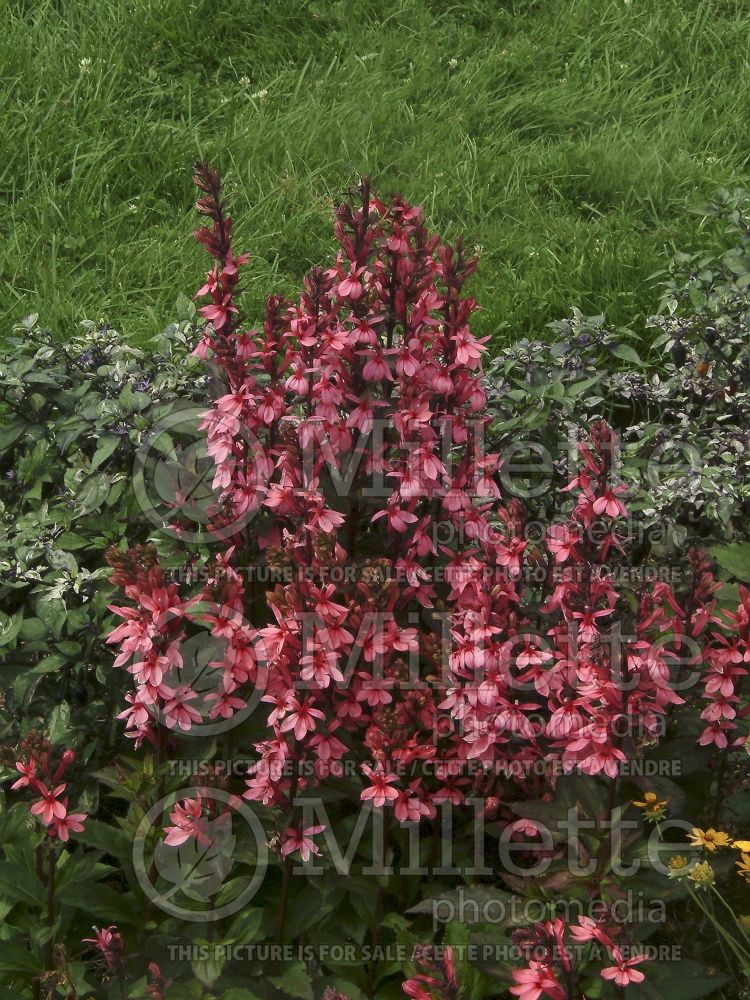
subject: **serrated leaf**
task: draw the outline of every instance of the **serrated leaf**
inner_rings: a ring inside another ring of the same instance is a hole
[[[269,980],[282,991],[295,1000],[312,1000],[313,994],[310,978],[302,962],[296,962],[290,965],[280,976],[269,976]]]

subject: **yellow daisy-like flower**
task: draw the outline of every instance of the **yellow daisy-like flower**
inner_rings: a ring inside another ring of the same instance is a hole
[[[739,850],[744,853],[750,853],[750,841],[744,840],[734,840],[731,846]]]
[[[690,835],[691,845],[711,851],[731,845],[731,839],[727,833],[710,828],[704,831],[699,828],[693,828]]]
[[[687,858],[681,855],[675,855],[670,858],[668,862],[669,871],[667,873],[669,877],[682,877],[688,874],[690,862]]]
[[[714,872],[709,862],[705,861],[696,865],[690,872],[689,877],[692,880],[700,887],[707,888],[714,884],[715,877]]]
[[[750,853],[743,853],[741,855],[741,860],[735,863],[738,871],[747,881],[750,881]]]
[[[669,799],[659,800],[657,794],[651,790],[644,793],[644,799],[641,801],[637,800],[633,800],[632,804],[644,810],[647,815],[652,816],[662,813],[663,808],[668,804]]]

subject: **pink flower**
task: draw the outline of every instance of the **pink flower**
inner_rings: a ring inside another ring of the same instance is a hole
[[[521,557],[526,548],[528,543],[519,538],[513,538],[507,544],[499,543],[496,549],[496,558],[499,565],[507,567],[510,575],[514,577],[520,575]]]
[[[584,915],[579,915],[578,920],[578,925],[571,925],[569,929],[571,935],[576,942],[585,942],[595,940],[606,947],[610,947],[613,943],[611,937],[604,931],[602,927],[591,918]]]
[[[368,765],[362,765],[362,770],[371,782],[371,786],[363,790],[360,797],[364,801],[371,800],[376,807],[381,808],[388,802],[397,799],[399,795],[399,791],[391,786],[398,781],[398,776],[394,774],[387,774],[380,770],[374,770]]]
[[[536,1000],[543,995],[549,997],[553,1000],[567,1000],[567,995],[555,977],[550,966],[538,961],[531,961],[528,968],[513,970],[513,978],[516,984],[509,988],[509,992],[523,1000]]]
[[[550,527],[547,532],[546,545],[553,554],[556,562],[561,564],[572,558],[577,559],[579,554],[575,546],[581,541],[578,532],[566,525],[556,524]]]
[[[171,729],[178,727],[184,731],[189,731],[194,723],[203,722],[201,713],[186,703],[197,698],[198,694],[185,685],[182,685],[170,693],[164,705],[164,721],[167,727]]]
[[[295,738],[300,741],[310,732],[314,731],[316,727],[316,720],[325,720],[325,713],[311,706],[306,699],[301,703],[293,696],[290,700],[289,713],[280,726],[281,732],[293,731]]]
[[[207,321],[211,322],[217,331],[222,329],[228,322],[231,314],[239,312],[237,308],[231,301],[230,296],[224,296],[221,300],[211,305],[200,307],[199,312]]]
[[[43,783],[37,781],[35,786],[37,790],[43,797],[31,805],[30,812],[34,815],[38,815],[47,827],[56,819],[64,819],[67,812],[66,806],[57,799],[67,787],[64,782],[50,791]]]
[[[281,854],[285,857],[295,851],[299,850],[302,860],[306,862],[310,859],[311,855],[320,855],[320,848],[313,842],[312,837],[325,829],[325,825],[316,825],[300,830],[287,828],[281,848]]]
[[[624,987],[631,983],[641,983],[645,978],[644,974],[633,967],[645,961],[646,957],[642,955],[625,960],[619,947],[612,947],[611,955],[616,964],[601,970],[602,978],[613,981],[619,986]]]
[[[100,930],[94,925],[95,938],[89,939],[83,939],[83,943],[90,943],[94,945],[103,957],[107,970],[111,973],[116,971],[124,956],[125,948],[123,939],[115,925]]]
[[[205,822],[202,817],[203,805],[202,799],[199,794],[195,799],[187,798],[177,803],[170,816],[173,826],[164,827],[166,835],[164,843],[169,846],[178,846],[193,838],[205,845],[211,842],[206,833]]]
[[[400,533],[405,532],[410,524],[414,523],[418,520],[417,516],[410,512],[402,509],[399,504],[399,498],[388,500],[387,508],[378,512],[371,518],[373,522],[383,517],[387,517],[388,525],[391,531]]]
[[[348,275],[339,282],[337,288],[338,294],[343,298],[348,298],[354,301],[358,300],[363,294],[364,290],[361,283],[361,279],[364,274],[364,268],[352,266]]]
[[[13,791],[28,786],[31,780],[36,777],[36,768],[37,766],[35,758],[31,758],[28,762],[18,761],[15,764],[16,769],[20,772],[21,776],[10,786]]]
[[[84,828],[83,824],[87,818],[87,814],[81,813],[67,814],[61,818],[53,818],[52,822],[48,828],[48,832],[51,837],[56,837],[64,842],[68,842],[70,832],[82,832]]]
[[[616,495],[626,491],[627,487],[623,486],[619,486],[607,490],[593,502],[593,512],[598,515],[606,514],[611,517],[627,517],[627,510]]]

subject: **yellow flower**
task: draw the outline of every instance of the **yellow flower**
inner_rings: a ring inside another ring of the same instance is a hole
[[[668,873],[669,877],[681,877],[689,873],[689,865],[690,863],[687,858],[681,855],[675,855],[670,858],[668,864],[669,869]]]
[[[689,878],[695,882],[698,886],[706,888],[714,884],[714,872],[709,862],[705,861],[696,865],[689,874]]]
[[[647,815],[653,816],[661,813],[663,809],[667,804],[670,799],[659,800],[657,794],[652,791],[644,792],[644,801],[633,800],[632,804],[644,810]]]
[[[741,860],[735,863],[738,871],[747,881],[750,881],[750,853],[741,853]]]
[[[698,828],[693,828],[690,835],[691,843],[693,847],[700,847],[713,852],[717,848],[731,846],[731,839],[727,833],[710,828],[705,831]]]
[[[750,853],[750,841],[744,840],[734,840],[731,846],[745,853]]]

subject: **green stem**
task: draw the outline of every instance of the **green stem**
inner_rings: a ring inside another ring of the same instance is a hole
[[[738,928],[746,939],[750,942],[750,933],[743,927],[733,909],[732,908],[715,886],[711,886],[712,890],[721,903],[729,912]]]
[[[750,965],[750,956],[739,947],[736,941],[719,922],[700,898],[692,887],[688,887],[691,898],[693,899],[712,924],[717,932],[726,940],[736,957],[740,959],[743,967],[743,973]]]
[[[56,876],[56,858],[54,848],[50,845],[48,849],[47,892],[47,911],[46,920],[49,933],[49,937],[44,946],[44,953],[45,971],[51,971],[53,967],[53,950],[52,929],[54,922],[55,874]]]
[[[276,944],[283,945],[288,902],[292,872],[294,863],[291,856],[287,856],[284,862],[283,878],[276,933]],[[299,775],[296,769],[292,776],[289,794],[289,806],[286,821],[288,827],[291,823],[294,811],[294,800],[296,796]],[[295,757],[295,764],[299,764]]]

